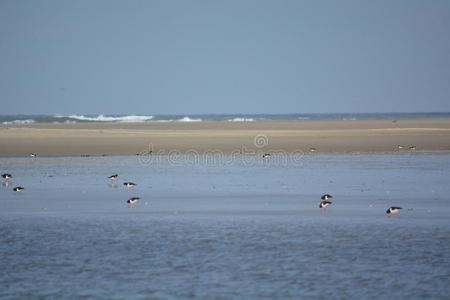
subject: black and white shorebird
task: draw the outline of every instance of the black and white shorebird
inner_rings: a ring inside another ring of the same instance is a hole
[[[269,153],[264,153],[262,156],[263,159],[268,158],[272,155]]]
[[[20,192],[24,190],[24,187],[18,186],[12,189],[14,190],[12,191],[16,192]]]
[[[333,203],[328,199],[331,199],[333,196],[329,194],[325,194],[321,196],[321,200],[322,200],[319,204],[319,208],[325,208],[329,205]]]
[[[133,197],[127,200],[127,204],[132,205],[136,203],[140,200],[140,197]]]
[[[416,146],[411,146],[410,145],[409,150],[416,150]]]
[[[29,156],[32,157],[37,157],[37,154],[35,153],[30,153]]]
[[[398,211],[402,209],[401,207],[391,206],[391,207],[387,209],[386,214],[388,215],[392,215],[398,213]]]
[[[317,150],[317,149],[313,147],[309,149],[311,153],[312,152],[316,152]]]
[[[325,201],[330,199],[334,197],[333,196],[329,194],[325,194],[321,196],[321,200],[325,200]]]
[[[8,173],[5,173],[1,175],[3,179],[8,180],[13,177],[12,176],[12,175]]]
[[[136,184],[132,182],[124,182],[123,185],[127,187],[134,187]]]
[[[118,178],[118,174],[115,174],[110,176],[107,178],[111,180],[116,180]]]
[[[403,145],[399,145],[396,147],[400,150],[405,148],[405,146]]]

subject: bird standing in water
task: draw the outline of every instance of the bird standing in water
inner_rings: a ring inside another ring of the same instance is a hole
[[[329,194],[324,194],[323,196],[322,194],[321,200],[322,200],[319,204],[319,208],[324,209],[329,205],[333,203],[328,199],[331,199],[333,196]]]

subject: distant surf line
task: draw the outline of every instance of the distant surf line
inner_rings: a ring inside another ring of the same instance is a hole
[[[103,114],[83,115],[79,114],[61,115],[0,115],[0,124],[7,125],[24,125],[38,123],[104,123],[108,122],[115,123],[132,123],[155,122],[240,122],[267,121],[297,121],[320,120],[391,120],[394,122],[405,119],[434,118],[450,118],[450,112],[434,112],[428,113],[423,113],[326,113],[322,114],[316,113],[270,114],[181,114],[165,115],[151,114],[147,115],[133,114],[122,114],[112,115]]]

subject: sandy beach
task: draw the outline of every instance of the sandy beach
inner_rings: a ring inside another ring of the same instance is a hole
[[[32,151],[41,155],[69,155],[134,154],[149,150],[162,154],[171,151],[185,152],[190,151],[221,151],[225,153],[236,151],[292,152],[301,151],[310,154],[310,148],[315,148],[317,153],[372,153],[398,151],[397,145],[403,145],[407,148],[413,145],[419,150],[450,150],[450,119],[411,119],[394,122],[390,120],[327,120],[235,122],[157,122],[135,123],[95,123],[0,125],[0,156],[27,155]],[[259,137],[259,144],[255,146],[255,137]]]

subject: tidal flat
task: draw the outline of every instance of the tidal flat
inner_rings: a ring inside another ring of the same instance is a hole
[[[0,171],[14,176],[0,188],[0,298],[51,298],[138,299],[213,298],[236,299],[288,298],[405,299],[447,299],[450,292],[450,157],[448,153],[414,153],[401,154],[273,155],[267,160],[258,156],[240,157],[193,157],[188,155],[162,156],[116,156],[0,157]],[[320,196],[326,193],[333,194],[332,204],[324,210],[319,209]],[[386,216],[385,210],[392,205],[404,208],[393,217]],[[125,202],[132,197],[142,198],[135,204],[130,206]],[[25,187],[24,191],[15,194],[11,189],[19,185]],[[122,185],[125,181],[137,183],[132,189]],[[106,177],[118,173],[116,182]]]

